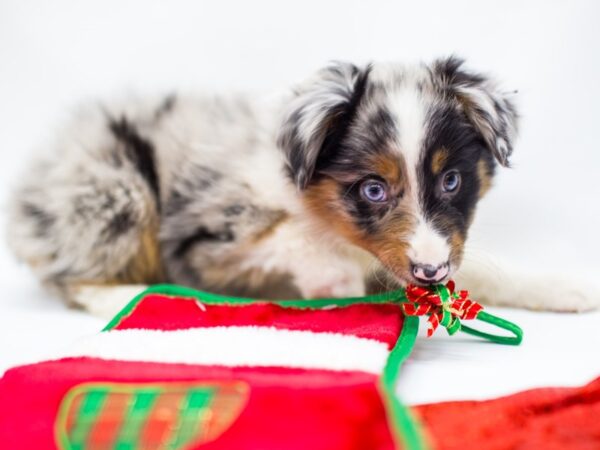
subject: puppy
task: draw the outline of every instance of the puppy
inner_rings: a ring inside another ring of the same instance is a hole
[[[498,166],[508,166],[516,134],[518,117],[510,94],[502,92],[487,77],[464,69],[461,60],[452,57],[424,65],[370,64],[333,63],[287,94],[270,100],[237,96],[170,96],[163,99],[90,106],[84,108],[26,173],[12,203],[8,240],[17,257],[29,264],[41,281],[69,301],[108,316],[145,283],[170,282],[230,295],[270,298],[357,296],[410,283],[423,285],[446,282],[461,267],[467,235],[478,203],[490,187]],[[484,301],[536,308],[577,309],[565,300],[543,298],[508,274],[484,264],[464,269],[460,283]]]

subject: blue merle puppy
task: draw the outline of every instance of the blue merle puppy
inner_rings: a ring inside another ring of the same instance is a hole
[[[427,65],[374,64],[359,66],[348,63],[334,63],[283,96],[266,99],[238,96],[182,96],[90,106],[82,110],[30,168],[13,198],[8,240],[18,258],[29,264],[40,280],[70,302],[108,316],[144,284],[170,282],[225,294],[269,298],[355,296],[408,283],[423,285],[446,282],[461,266],[466,240],[477,204],[489,189],[497,166],[507,166],[513,149],[518,117],[511,96],[498,89],[487,77],[464,69],[461,60],[447,57]],[[539,308],[571,309],[571,305],[536,296],[534,287],[525,288],[511,275],[507,293],[507,274],[488,263],[463,268],[460,283],[485,301]]]

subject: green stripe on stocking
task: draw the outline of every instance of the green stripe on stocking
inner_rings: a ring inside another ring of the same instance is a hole
[[[118,438],[115,449],[120,450],[130,450],[138,448],[140,435],[142,428],[146,421],[148,415],[151,410],[156,398],[159,394],[161,390],[154,388],[135,391],[133,397],[133,401],[124,422],[126,426],[122,427],[121,433]]]
[[[209,407],[214,397],[214,389],[193,389],[184,400],[180,409],[181,413],[171,441],[168,448],[177,449],[182,447],[191,441],[204,431],[202,427],[206,425],[204,416],[210,412]]]
[[[77,420],[69,437],[72,450],[82,450],[86,448],[86,442],[90,431],[94,423],[96,418],[100,413],[103,405],[108,393],[108,389],[98,389],[89,392],[80,394],[84,396],[78,414]]]

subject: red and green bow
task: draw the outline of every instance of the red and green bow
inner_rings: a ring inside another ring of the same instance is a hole
[[[403,304],[403,309],[405,314],[411,316],[421,316],[429,314],[427,336],[430,337],[440,324],[445,327],[450,335],[452,335],[461,329],[461,320],[468,320],[475,319],[477,315],[483,308],[480,304],[468,298],[468,292],[464,290],[455,293],[455,284],[451,279],[445,286],[441,284],[427,288],[413,285],[406,286],[406,295],[408,302]]]

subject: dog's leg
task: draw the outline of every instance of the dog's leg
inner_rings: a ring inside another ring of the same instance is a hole
[[[307,246],[298,250],[297,254],[293,256],[290,268],[295,284],[303,298],[353,297],[365,295],[365,270],[358,261],[346,254],[330,251],[326,248],[320,248]]]
[[[47,153],[33,164],[22,179],[12,198],[8,221],[9,243],[18,258],[29,264],[41,281],[71,302],[71,287],[89,284],[105,285],[159,282],[162,277],[157,239],[159,198],[153,161],[153,147],[138,131],[133,122],[128,122],[123,118],[113,119],[102,112],[94,110],[66,129],[55,146],[50,146]]]
[[[307,268],[303,269],[294,277],[296,285],[303,297],[308,299],[315,298],[332,298],[361,296],[365,294],[365,289],[364,276],[362,272],[345,264],[336,266],[325,267],[320,270],[316,268]]]
[[[89,312],[95,316],[109,320],[125,307],[137,295],[146,289],[147,285],[138,284],[112,285],[100,285],[87,284],[74,287],[69,289],[69,299],[74,306],[79,307]]]
[[[524,308],[535,310],[543,310],[569,312],[578,312],[596,309],[600,307],[600,282],[595,286],[593,282],[559,274],[554,275],[549,273],[544,274],[536,273],[531,270],[520,270],[508,263],[492,256],[485,252],[467,252],[462,266],[455,276],[459,288],[468,289],[473,299],[480,301],[485,304]]]

